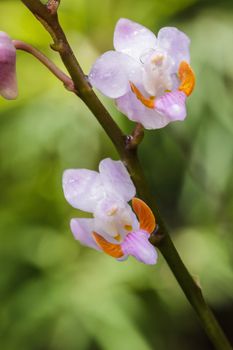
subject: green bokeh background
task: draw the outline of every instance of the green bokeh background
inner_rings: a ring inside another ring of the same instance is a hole
[[[105,255],[80,246],[73,238],[69,228],[69,219],[85,214],[71,208],[64,199],[61,186],[62,172],[67,168],[84,168],[97,169],[99,161],[105,157],[118,158],[114,148],[95,119],[79,99],[65,90],[53,76],[31,56],[19,51],[16,57],[20,96],[13,102],[0,100],[0,285],[0,350],[173,350],[212,349],[162,256],[156,266],[144,266],[131,258],[126,262],[120,263]],[[61,22],[86,74],[98,55],[112,47],[112,35],[116,21],[122,16],[139,22],[157,32],[161,26],[175,25],[191,37],[192,64],[197,78],[196,90],[188,101],[188,116],[184,123],[177,122],[161,130],[147,131],[140,149],[140,156],[146,175],[168,225],[177,248],[194,277],[202,287],[207,299],[229,336],[233,306],[232,236],[233,228],[233,60],[233,1],[169,0],[150,0],[146,1],[118,0],[62,0],[60,8]],[[49,49],[51,38],[20,1],[0,0],[0,29],[9,33],[12,38],[24,40],[36,46],[64,69],[57,54]],[[99,96],[126,133],[133,129],[133,124],[117,112],[112,101]]]

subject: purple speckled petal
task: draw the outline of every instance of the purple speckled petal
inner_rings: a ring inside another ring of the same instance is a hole
[[[131,91],[123,96],[117,99],[116,102],[118,109],[124,114],[131,120],[141,123],[146,129],[158,129],[163,127],[167,125],[170,121],[167,116],[160,113],[156,110],[145,107],[136,97]]]
[[[7,99],[11,100],[16,98],[18,94],[17,82],[16,77],[16,50],[9,36],[5,32],[0,32],[0,95]]]
[[[71,229],[72,232],[76,240],[79,240],[81,244],[95,249],[97,250],[101,250],[94,239],[92,235],[93,230],[94,226],[94,219],[78,218],[76,219],[71,219],[70,225]]]
[[[157,260],[157,253],[155,249],[148,240],[149,236],[145,231],[139,230],[139,231],[128,234],[125,239],[121,246],[123,252],[127,257],[127,255],[131,255],[135,257],[138,261],[142,262],[145,264],[156,264]]]
[[[176,71],[177,72],[179,65],[181,61],[185,61],[189,62],[190,60],[189,48],[190,40],[186,34],[174,27],[164,27],[159,31],[158,36],[158,46],[166,51],[169,56],[174,60],[174,71]]]
[[[135,196],[136,192],[135,187],[130,177],[128,172],[125,167],[121,161],[115,161],[109,158],[106,158],[100,162],[99,166],[100,176],[103,184],[107,193],[112,194],[116,197],[119,197],[128,202],[130,200]]]
[[[97,59],[92,68],[89,75],[89,80],[92,85],[98,89],[105,95],[111,98],[116,98],[121,96],[125,94],[130,88],[129,81],[136,83],[141,80],[141,69],[140,64],[129,56],[125,54],[118,52],[112,51],[108,51]]]
[[[95,209],[98,202],[103,198],[104,194],[104,190],[101,181],[99,173],[90,170],[82,169],[69,169],[64,172],[63,177],[63,189],[66,200],[74,207],[81,210],[89,212],[93,212]]]
[[[185,107],[186,96],[184,92],[176,90],[172,92],[166,93],[162,96],[157,99],[156,102],[156,107],[157,111],[165,115],[172,121],[180,120],[184,120],[186,116],[186,105]]]
[[[127,19],[121,18],[117,23],[115,28],[114,35],[114,46],[116,51],[125,53],[138,60],[139,60],[141,55],[145,54],[149,50],[155,48],[157,40],[155,35],[148,29],[141,25],[137,23]]]

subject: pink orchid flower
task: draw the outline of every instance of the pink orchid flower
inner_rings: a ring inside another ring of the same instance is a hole
[[[72,218],[70,224],[73,235],[82,244],[97,250],[101,250],[111,256],[120,260],[125,260],[130,254],[138,260],[146,264],[155,264],[157,260],[157,252],[148,240],[149,236],[154,230],[156,225],[154,216],[150,208],[141,200],[135,197],[135,187],[126,169],[121,161],[114,161],[108,158],[101,161],[99,165],[99,172],[85,169],[70,169],[65,171],[63,175],[63,187],[65,198],[73,207],[93,214],[93,218]],[[134,213],[128,203],[131,199]]]
[[[9,36],[5,32],[0,32],[0,95],[6,99],[14,99],[17,97],[18,93],[16,77],[16,50]]]
[[[115,51],[108,51],[95,61],[89,75],[89,80],[92,85],[98,89],[105,95],[114,99],[119,110],[130,119],[142,124],[147,129],[156,129],[161,128],[173,121],[180,120],[184,120],[186,116],[186,108],[185,104],[187,96],[189,96],[194,88],[195,80],[194,74],[189,64],[190,59],[189,54],[189,46],[190,40],[184,33],[173,27],[165,27],[160,30],[157,37],[148,29],[135,22],[122,18],[117,22],[114,33],[114,45]]]

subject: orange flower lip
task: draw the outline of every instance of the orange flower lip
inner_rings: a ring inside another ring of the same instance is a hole
[[[139,220],[140,225],[140,229],[145,231],[149,234],[151,234],[154,230],[156,226],[156,223],[155,218],[152,212],[152,211],[146,203],[140,199],[135,197],[135,198],[132,199],[132,205],[133,209],[137,216]]]
[[[178,76],[181,82],[179,87],[178,90],[184,92],[186,96],[189,96],[192,92],[194,88],[195,84],[195,75],[191,67],[186,61],[182,61],[180,64],[178,72]],[[156,108],[155,100],[155,96],[151,96],[147,99],[136,86],[130,81],[130,86],[132,91],[140,102],[145,106],[148,108],[152,109]],[[168,90],[164,92],[170,92],[170,90]]]
[[[123,252],[120,244],[114,244],[109,242],[99,234],[95,232],[93,232],[93,235],[96,242],[103,251],[107,254],[115,258],[119,258],[123,256],[124,254]]]
[[[139,101],[140,100],[147,108],[154,109],[155,107],[155,98],[156,97],[152,96],[148,98],[144,97],[143,95],[137,87],[131,82],[129,82],[131,87],[132,92],[135,94]]]
[[[186,61],[182,61],[180,64],[178,72],[179,80],[180,78],[181,83],[179,87],[179,90],[182,91],[188,96],[191,94],[194,88],[195,84],[195,75],[191,67]]]

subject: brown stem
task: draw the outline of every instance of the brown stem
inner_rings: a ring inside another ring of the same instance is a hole
[[[57,13],[51,15],[46,5],[44,5],[38,0],[22,0],[22,1],[34,15],[35,15],[45,28],[51,35],[54,41],[52,48],[57,51],[58,51],[64,64],[69,72],[79,96],[92,112],[116,146],[122,158],[124,156],[125,140],[125,136],[119,127],[99,100],[92,89],[85,76],[73,52],[59,23]]]
[[[131,135],[128,135],[126,141],[126,148],[129,150],[136,149],[141,142],[142,142],[144,135],[144,127],[139,123],[137,123]]]
[[[37,49],[30,45],[22,41],[18,40],[13,40],[12,42],[17,50],[21,50],[27,52],[31,54],[36,58],[52,72],[59,80],[63,82],[64,86],[70,91],[76,93],[72,79],[71,79],[56,66],[53,62],[49,60],[47,56],[46,56]]]
[[[138,195],[151,207],[156,217],[159,228],[157,234],[151,236],[151,243],[159,248],[175,276],[183,291],[193,308],[196,312],[203,327],[217,350],[232,350],[231,346],[225,336],[220,326],[205,301],[201,291],[187,270],[171,240],[154,198],[150,192],[137,156],[137,147],[127,147],[126,139],[119,127],[113,120],[105,108],[94,93],[76,59],[61,27],[58,20],[57,13],[51,15],[47,7],[38,0],[21,0],[29,9],[41,22],[51,35],[54,41],[53,48],[59,52],[62,59],[73,80],[80,97],[93,113],[104,129],[114,144],[121,158],[127,167],[136,187]]]

